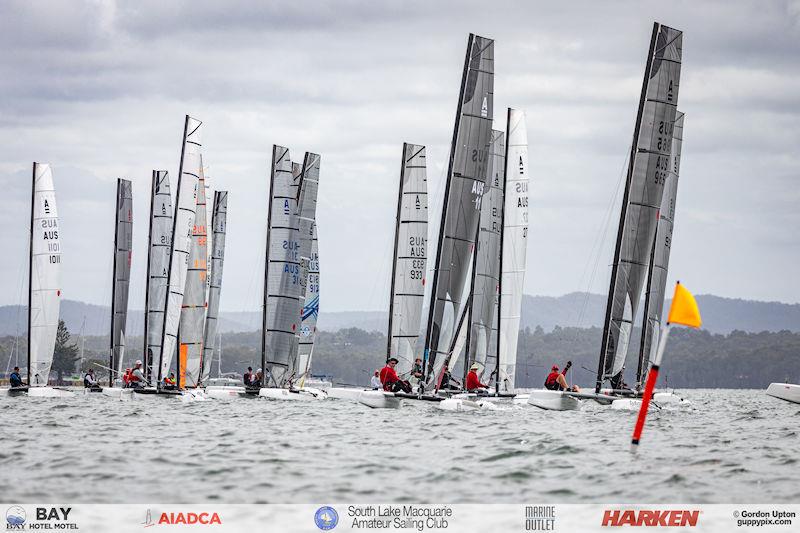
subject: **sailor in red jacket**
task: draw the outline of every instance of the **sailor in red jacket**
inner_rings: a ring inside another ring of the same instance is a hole
[[[488,385],[481,383],[478,376],[477,372],[480,368],[480,365],[478,363],[474,363],[471,367],[467,375],[466,382],[466,387],[465,387],[467,391],[474,391],[480,389],[487,389]]]
[[[551,372],[547,377],[544,384],[545,388],[549,390],[562,391],[567,391],[580,392],[579,386],[569,387],[566,381],[565,376],[573,363],[569,360],[560,374],[558,365],[552,365]]]
[[[406,381],[401,381],[395,369],[395,367],[399,361],[393,357],[388,360],[386,365],[380,372],[380,378],[384,391],[395,392],[402,391],[407,392],[411,392],[411,385]]]

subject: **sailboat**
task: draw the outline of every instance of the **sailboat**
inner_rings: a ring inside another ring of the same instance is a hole
[[[167,170],[152,170],[151,195],[148,238],[148,255],[146,281],[144,327],[144,349],[143,358],[146,378],[151,385],[155,385],[158,381],[159,367],[161,359],[163,327],[168,287],[168,275],[172,246],[172,226],[173,214],[169,176]]]
[[[457,332],[457,323],[469,301],[464,299],[466,282],[478,234],[483,196],[487,188],[487,173],[493,112],[493,78],[494,40],[469,34],[451,148],[432,284],[423,358],[424,377],[423,388],[432,391],[438,390],[452,353],[452,344]]]
[[[172,360],[178,346],[178,336],[189,262],[189,258],[194,230],[199,179],[202,173],[201,140],[202,122],[186,114],[175,200],[175,207],[170,237],[171,249],[166,282],[167,292],[165,300],[161,334],[161,348],[157,363],[153,360],[153,370],[156,384],[156,388],[134,389],[135,393],[171,395],[182,395],[181,391],[185,386],[181,370],[186,368],[178,361],[177,377],[172,369]],[[175,386],[166,386],[164,382],[172,376],[177,378]]]
[[[131,262],[132,238],[132,186],[131,181],[119,178],[117,184],[115,215],[114,257],[113,261],[111,314],[109,344],[109,378],[108,387],[102,389],[103,394],[117,398],[125,394],[130,396],[131,390],[122,389],[123,362],[125,347],[125,335],[127,316]]]
[[[53,359],[58,326],[61,294],[60,285],[61,255],[59,222],[54,189],[52,170],[49,164],[33,163],[29,264],[28,321],[28,355],[26,385],[2,390],[10,395],[26,392],[31,397],[61,397],[74,396],[71,391],[49,386],[49,377]]]
[[[326,398],[327,394],[321,390],[302,386],[300,382],[311,353],[300,356],[300,329],[311,267],[320,165],[320,155],[306,152],[299,176],[295,172],[286,148],[274,146],[273,152],[271,204],[268,215],[268,252],[265,271],[264,339],[261,343],[265,385],[259,391],[259,397],[277,400],[317,400]],[[279,263],[273,269],[272,261]]]
[[[597,375],[594,394],[553,391],[534,391],[529,398],[529,405],[558,410],[579,408],[576,398],[592,398],[603,403],[609,403],[621,395],[635,395],[635,391],[627,387],[623,378],[631,331],[647,276],[651,254],[655,242],[665,183],[670,170],[674,128],[676,120],[682,49],[682,32],[656,22],[653,27],[635,125],[612,268]],[[611,389],[601,389],[607,379],[611,385]]]

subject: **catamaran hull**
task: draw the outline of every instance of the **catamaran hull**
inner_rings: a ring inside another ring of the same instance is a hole
[[[114,387],[104,387],[100,393],[103,396],[121,400],[126,399],[131,399],[133,396],[133,389],[118,388]],[[94,392],[90,392],[90,389],[85,389],[85,394],[95,394]]]
[[[297,401],[317,401],[326,399],[327,395],[324,391],[317,389],[305,388],[296,390],[292,390],[280,388],[262,388],[259,392],[259,397],[261,397],[272,400]]]
[[[64,389],[52,387],[30,387],[27,393],[29,397],[52,398],[63,398],[75,396],[74,392]]]
[[[394,395],[394,393],[377,390],[365,390],[360,393],[358,397],[358,402],[372,408],[383,408],[396,409],[402,407],[402,399]]]
[[[796,384],[778,383],[771,383],[766,392],[767,395],[780,399],[794,403],[800,403],[800,385]]]
[[[672,406],[687,407],[691,406],[691,402],[671,392],[657,392],[653,394],[652,401],[656,406]],[[617,410],[623,410],[638,411],[641,407],[641,399],[635,398],[621,398],[614,400],[611,404],[611,408]]]
[[[358,401],[362,392],[373,392],[373,390],[348,387],[332,387],[326,390],[330,398],[347,400]],[[382,392],[384,391],[376,390],[374,392]]]
[[[210,386],[205,388],[205,393],[208,398],[219,400],[229,400],[248,397],[247,390],[241,386]]]
[[[0,396],[9,397],[17,396],[21,396],[28,392],[28,386],[19,386],[21,387],[6,388],[0,389]]]
[[[538,390],[529,393],[528,400],[528,405],[534,406],[542,409],[558,411],[580,410],[582,401],[567,394],[563,391]]]

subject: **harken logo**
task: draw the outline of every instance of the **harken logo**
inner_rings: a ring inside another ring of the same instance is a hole
[[[21,506],[15,505],[8,508],[6,514],[7,530],[22,529],[27,518],[26,511]]]
[[[623,526],[642,527],[692,527],[696,526],[699,518],[700,510],[606,510],[603,515],[602,526],[607,527],[619,527]]]

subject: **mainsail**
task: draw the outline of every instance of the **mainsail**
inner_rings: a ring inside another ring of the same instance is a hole
[[[507,148],[505,162],[505,197],[502,217],[501,256],[501,275],[498,307],[499,311],[497,362],[495,381],[495,392],[512,392],[515,384],[515,371],[520,323],[521,306],[526,266],[528,223],[528,193],[529,187],[528,164],[528,143],[525,112],[509,108],[507,118]]]
[[[470,34],[467,47],[449,162],[433,280],[424,354],[426,379],[429,385],[436,381],[445,359],[463,306],[462,300],[480,218],[481,202],[487,180],[487,168],[493,111],[493,71],[494,41]]]
[[[110,360],[109,367],[116,372],[109,375],[109,386],[113,386],[114,379],[121,376],[124,351],[124,340],[127,316],[130,278],[132,242],[132,188],[131,181],[118,178],[117,184],[115,219],[114,259],[113,264],[112,297],[110,343]]]
[[[297,352],[297,339],[301,306],[300,258],[299,251],[299,216],[297,208],[297,188],[288,149],[274,144],[272,156],[270,198],[268,213],[262,332],[262,366],[265,378],[262,386],[283,387],[294,368]]]
[[[179,369],[180,381],[184,387],[198,387],[200,380],[207,298],[207,217],[204,174],[201,155],[200,171],[197,188],[195,218],[192,231],[191,244],[188,258],[189,262],[186,277],[186,282],[182,306],[179,333],[180,340]]]
[[[682,46],[682,32],[655,22],[653,29],[635,127],[614,257],[595,391],[599,391],[605,379],[610,379],[613,389],[623,386],[623,374],[633,320],[636,315],[647,272],[650,252],[655,236],[664,185],[668,173],[679,86]]]
[[[477,246],[475,250],[475,256],[470,307],[470,323],[468,333],[468,355],[464,367],[464,375],[473,363],[478,363],[484,367],[490,362],[493,371],[496,366],[497,355],[496,329],[493,335],[499,288],[502,218],[504,204],[505,168],[505,135],[502,131],[492,130],[488,170],[488,187],[485,191],[482,202]]]
[[[394,255],[390,297],[387,358],[394,357],[400,360],[395,370],[400,374],[409,374],[414,360],[417,340],[419,336],[424,295],[427,253],[428,209],[426,163],[426,151],[424,146],[404,143],[403,150],[395,232]]]
[[[684,113],[677,112],[674,127],[669,169],[664,189],[655,240],[651,255],[645,299],[645,305],[643,315],[643,328],[637,372],[637,387],[643,388],[648,365],[652,361],[658,344],[665,293],[675,214],[683,129]]]
[[[28,386],[47,386],[54,353],[56,337],[58,327],[61,291],[60,284],[61,255],[59,226],[52,172],[49,164],[33,163],[32,180],[31,228],[30,241],[28,319]]]
[[[167,280],[168,290],[165,306],[162,341],[163,350],[158,375],[159,383],[168,376],[176,346],[185,289],[195,215],[199,178],[201,174],[201,130],[202,122],[186,115],[175,203],[176,207],[172,230],[172,249]],[[179,372],[177,385],[182,388],[183,382]]]
[[[164,170],[153,170],[152,175],[150,218],[149,223],[147,278],[147,284],[145,298],[144,336],[146,343],[144,358],[147,380],[158,376],[158,367],[161,356],[162,335],[167,292],[169,262],[172,246],[171,238],[172,230],[172,205],[168,172]]]
[[[215,191],[213,200],[212,223],[212,237],[209,292],[204,335],[201,383],[207,384],[210,375],[213,357],[214,345],[218,327],[218,315],[220,299],[225,245],[228,191]]]
[[[318,317],[320,305],[320,282],[317,225],[315,222],[312,227],[312,238],[310,259],[308,263],[307,276],[304,305],[302,309],[297,366],[297,375],[301,388],[310,371]]]

